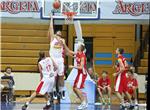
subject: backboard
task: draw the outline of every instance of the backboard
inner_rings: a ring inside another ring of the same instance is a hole
[[[50,12],[53,12],[54,14],[53,18],[54,17],[56,19],[65,19],[65,15],[64,17],[63,12],[72,11],[70,12],[74,12],[78,13],[74,16],[74,20],[88,20],[99,19],[100,15],[99,17],[100,12],[98,11],[100,11],[99,4],[99,0],[60,0],[61,5],[59,9],[55,9],[53,8],[53,4],[54,0],[42,0],[42,1],[41,18],[46,19],[46,18],[50,18],[49,15]]]

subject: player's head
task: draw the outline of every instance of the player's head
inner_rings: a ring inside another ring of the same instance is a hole
[[[116,54],[123,54],[124,53],[124,49],[122,48],[117,48],[116,50]]]
[[[60,37],[62,37],[62,33],[59,29],[57,32],[56,30],[56,35]]]
[[[108,74],[108,72],[106,71],[102,71],[102,78],[106,78]]]
[[[136,67],[132,66],[129,68],[131,69],[134,74],[135,72],[135,68]]]
[[[132,78],[133,76],[133,72],[130,68],[127,72],[128,77]]]
[[[6,67],[5,70],[6,73],[10,74],[12,70],[12,68],[10,67]]]
[[[46,57],[45,52],[41,51],[39,53],[39,60],[37,61],[39,61]]]
[[[84,52],[85,50],[85,44],[81,42],[79,42],[78,45],[78,49],[77,50],[81,52]]]
[[[116,61],[114,65],[115,67],[116,69],[119,65],[118,61],[117,63]]]
[[[90,75],[93,74],[93,70],[92,67],[89,67],[88,70],[88,72]]]

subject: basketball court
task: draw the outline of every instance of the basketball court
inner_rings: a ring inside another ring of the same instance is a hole
[[[119,106],[117,105],[113,105],[109,106],[111,105],[107,106],[98,104],[97,105],[93,104],[89,104],[87,109],[84,110],[119,110]],[[48,110],[76,110],[79,105],[80,104],[62,104],[58,105],[54,105]],[[9,104],[3,103],[1,105],[1,110],[21,110],[22,104],[24,103],[13,103],[15,104],[11,103]],[[44,104],[38,103],[34,104],[31,104],[28,108],[28,110],[42,110],[44,106]],[[139,110],[145,110],[147,109],[143,106],[141,106],[140,105]],[[137,110],[136,108],[135,110]]]
[[[0,57],[1,59],[0,76],[2,76],[7,67],[11,67],[15,84],[14,92],[15,100],[9,103],[7,99],[8,91],[4,89],[4,94],[1,93],[1,98],[4,100],[1,104],[1,110],[20,110],[26,100],[33,92],[39,82],[40,76],[37,65],[38,55],[41,50],[45,51],[46,55],[49,55],[50,42],[47,36],[51,17],[53,17],[54,31],[62,30],[62,35],[69,49],[70,49],[77,53],[78,43],[81,42],[85,44],[87,60],[87,67],[93,69],[93,73],[92,73],[88,72],[87,78],[85,82],[85,87],[82,91],[86,93],[86,97],[88,101],[88,107],[84,110],[120,110],[119,101],[116,97],[114,90],[114,85],[115,79],[113,75],[116,71],[114,66],[117,61],[117,56],[115,52],[116,48],[123,48],[125,51],[124,55],[129,66],[134,66],[137,74],[138,88],[137,92],[139,105],[138,108],[134,108],[133,110],[146,110],[147,104],[146,105],[147,97],[147,88],[146,86],[147,82],[149,54],[149,8],[148,10],[149,3],[148,1],[138,0],[114,0],[116,1],[108,0],[43,0],[39,0],[31,1],[27,0],[23,1],[12,1],[2,0],[0,5],[2,6],[0,14],[1,14],[1,53]],[[49,110],[77,110],[80,101],[76,96],[72,88],[77,74],[77,68],[69,69],[69,65],[77,65],[76,60],[69,57],[64,57],[65,73],[65,87],[66,95],[65,99],[60,101],[60,104],[52,105]],[[109,105],[102,105],[97,90],[97,81],[96,77],[102,76],[101,74],[103,70],[107,71],[111,81],[112,97],[112,103]],[[27,110],[42,110],[45,105],[44,98],[40,98],[43,96],[38,96],[33,103],[30,104]],[[2,81],[0,84],[8,85]]]

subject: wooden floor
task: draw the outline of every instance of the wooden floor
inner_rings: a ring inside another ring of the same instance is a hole
[[[88,108],[84,109],[85,110],[119,110],[119,105],[102,105],[94,104],[90,104],[89,103]],[[77,106],[78,108],[79,104],[58,104],[56,105],[52,105],[50,109],[47,110],[77,110]],[[7,103],[2,103],[1,106],[1,110],[21,110],[21,108],[23,105],[23,103],[13,103],[5,104]],[[28,110],[43,110],[43,107],[46,105],[43,103],[32,103],[32,105],[31,103],[27,109]],[[134,108],[134,110],[142,110],[146,110],[146,107],[144,106],[139,106],[139,109],[138,108]]]
[[[28,99],[30,97],[17,97],[16,100],[17,103],[25,103]],[[45,98],[41,97],[38,97],[34,99],[33,102],[34,103],[45,103],[45,101],[46,103]],[[116,105],[117,104],[118,106],[119,102],[119,100],[115,97],[117,96],[112,96],[111,103],[112,101],[112,104]],[[141,100],[138,102],[142,104],[145,103],[147,102],[144,100]],[[99,102],[101,101],[96,101]]]

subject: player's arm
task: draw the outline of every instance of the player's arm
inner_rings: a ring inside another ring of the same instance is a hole
[[[72,65],[69,66],[70,68],[81,69],[84,67],[84,57],[82,57],[81,60],[81,64],[76,66],[72,66]]]
[[[72,55],[75,55],[75,52],[71,51],[66,44],[64,39],[62,39],[63,44],[68,56],[75,57]]]
[[[38,65],[38,66],[40,74],[40,81],[43,77],[42,72],[42,68],[39,62]]]
[[[108,84],[109,85],[105,86],[105,88],[110,87],[110,83],[111,83],[110,79],[108,80]]]
[[[103,89],[105,88],[101,86],[102,82],[101,79],[98,79],[97,85],[98,89]]]
[[[101,86],[98,86],[99,89],[105,89]]]
[[[48,32],[48,37],[50,41],[51,39],[51,42],[54,38],[54,34],[53,21],[53,16],[50,15],[51,18],[50,23],[50,24]]]

